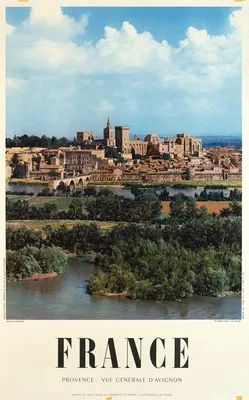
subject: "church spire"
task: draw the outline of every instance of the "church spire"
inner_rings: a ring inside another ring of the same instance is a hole
[[[110,119],[108,115],[107,124],[108,129],[110,126]]]

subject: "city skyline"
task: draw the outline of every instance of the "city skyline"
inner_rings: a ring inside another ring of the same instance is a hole
[[[39,8],[8,8],[6,15],[7,52],[6,93],[7,136],[33,134],[72,138],[77,131],[92,130],[98,137],[102,137],[103,124],[109,114],[112,125],[130,125],[132,135],[137,134],[142,137],[152,131],[164,137],[183,132],[199,135],[241,135],[241,67],[240,9],[225,7],[138,8],[88,7],[61,8],[54,5],[49,13]]]

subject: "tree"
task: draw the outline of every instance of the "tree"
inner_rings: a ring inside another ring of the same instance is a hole
[[[240,205],[239,204],[237,201],[234,201],[231,205],[230,203],[231,211],[232,215],[237,216],[242,216],[242,206]]]
[[[17,166],[19,163],[19,157],[17,153],[15,153],[12,158],[11,160],[11,164],[9,164],[13,167]]]
[[[55,189],[51,189],[50,187],[47,187],[43,188],[41,192],[36,195],[38,196],[54,196],[55,194]]]
[[[95,187],[93,186],[86,186],[84,189],[84,196],[96,196],[97,192]]]
[[[52,178],[56,178],[60,177],[61,174],[58,172],[54,170],[50,170],[48,173],[48,176]]]
[[[56,203],[45,203],[44,206],[39,208],[40,214],[40,218],[38,219],[48,219],[48,220],[57,218],[58,214],[58,208]]]
[[[45,246],[50,246],[54,245],[54,246],[63,248],[64,249],[72,252],[75,246],[75,241],[73,233],[65,224],[64,224],[57,227],[59,228],[54,229],[49,225],[47,225],[44,229],[45,237],[43,242]]]
[[[82,215],[82,209],[83,205],[81,200],[76,198],[74,198],[71,202],[69,206],[69,215],[74,218],[78,218],[81,219]]]
[[[99,227],[94,223],[90,223],[92,224],[86,225],[78,224],[73,227],[72,233],[74,240],[74,247],[77,253],[86,253],[90,251],[99,251],[101,246],[100,241],[100,239],[101,235]]]
[[[105,150],[105,157],[108,158],[118,158],[118,152],[116,148],[110,147],[106,147]]]
[[[239,205],[238,201],[234,201],[231,203],[229,203],[229,207],[227,208],[223,208],[220,212],[220,216],[223,217],[227,217],[231,215],[236,216],[242,216],[242,207],[243,206]]]
[[[135,205],[134,210],[137,215],[137,219],[136,220],[137,222],[142,221],[155,221],[159,219],[161,215],[162,206],[161,201],[157,200],[159,199],[152,193],[146,192],[139,195],[133,200]]]
[[[56,190],[62,194],[68,193],[67,192],[67,187],[66,185],[62,180],[57,187]]]
[[[99,272],[97,272],[90,276],[89,283],[88,281],[87,288],[87,292],[90,294],[103,294],[107,291],[106,288],[106,277],[102,274]]]
[[[184,218],[185,206],[185,197],[180,193],[176,195],[175,195],[173,200],[170,203],[170,217],[173,219],[182,220],[186,219]]]
[[[13,170],[12,177],[12,178],[23,179],[25,178],[25,172],[24,165],[18,164],[17,164]]]
[[[27,256],[23,254],[22,254],[18,251],[7,250],[6,253],[6,275],[8,280],[21,279],[28,277],[29,277],[35,273],[40,273],[41,269],[38,262],[36,260],[32,255]]]
[[[40,247],[42,242],[42,233],[39,231],[34,231],[36,230],[25,228],[27,227],[22,226],[21,228],[17,229],[7,228],[6,233],[6,247],[7,249],[16,250],[20,249],[28,245],[38,247]]]
[[[42,247],[39,252],[38,261],[40,265],[43,272],[44,273],[53,272],[60,273],[64,272],[67,264],[67,255],[61,248],[57,247]]]

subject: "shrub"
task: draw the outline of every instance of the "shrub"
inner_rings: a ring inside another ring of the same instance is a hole
[[[13,251],[9,250],[6,253],[6,275],[8,280],[21,279],[26,278],[31,276],[35,273],[41,273],[41,269],[40,266],[36,260],[32,255],[26,256],[28,255],[21,254],[17,251]]]
[[[38,256],[39,263],[43,272],[43,273],[54,272],[59,273],[63,273],[65,270],[67,263],[67,255],[61,248],[55,247],[42,247],[39,252],[39,258]]]

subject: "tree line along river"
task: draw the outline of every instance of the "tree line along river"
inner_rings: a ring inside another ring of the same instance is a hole
[[[18,183],[14,185],[10,183],[6,185],[6,191],[13,192],[25,192],[27,193],[32,192],[36,195],[42,191],[47,185],[43,184],[31,185]],[[126,187],[111,185],[93,185],[89,184],[89,186],[94,187],[98,193],[103,187],[107,187],[115,194],[129,198],[133,198],[134,196],[132,193],[130,188]],[[203,187],[191,188],[183,189],[177,188],[167,187],[167,192],[168,190],[170,196],[173,196],[179,193],[182,193],[188,196],[195,197],[195,193],[199,195],[203,190]],[[208,191],[206,192],[215,191],[213,192],[222,190],[225,196],[229,196],[230,191],[233,188],[217,189],[213,189],[211,188],[206,190]],[[161,188],[155,188],[156,193],[160,194],[163,189]],[[149,188],[153,191],[154,189]],[[240,190],[242,189],[237,189]]]
[[[125,319],[142,319],[157,320],[180,319],[229,319],[236,320],[241,318],[241,295],[236,295],[217,298],[197,296],[179,302],[166,300],[162,301],[150,300],[133,300],[118,296],[106,297],[86,294],[86,284],[95,267],[91,264],[85,262],[79,257],[69,257],[66,272],[54,278],[37,281],[20,281],[7,283],[6,303],[6,315],[8,320],[39,319]],[[6,191],[24,191],[38,194],[45,185],[32,185],[10,184],[6,186]],[[201,192],[203,188],[176,189],[171,187],[167,188],[171,197],[180,192],[192,197]],[[131,198],[133,194],[129,188],[107,186],[116,194]],[[224,195],[229,195],[231,188],[223,189]],[[96,191],[100,190],[102,186],[95,185]],[[155,189],[159,194],[162,189]],[[221,189],[209,189],[213,191]]]
[[[177,302],[173,301],[139,300],[132,300],[121,297],[112,296],[110,297],[90,295],[86,293],[86,284],[95,267],[91,264],[84,262],[81,257],[68,257],[68,266],[65,272],[55,278],[40,280],[42,281],[20,281],[7,283],[7,304],[6,311],[7,319],[11,320],[36,319],[69,319],[73,320],[88,319],[119,320],[117,319],[160,320],[183,319],[229,319],[236,320],[241,318],[241,298],[239,295],[217,298],[197,296]]]

